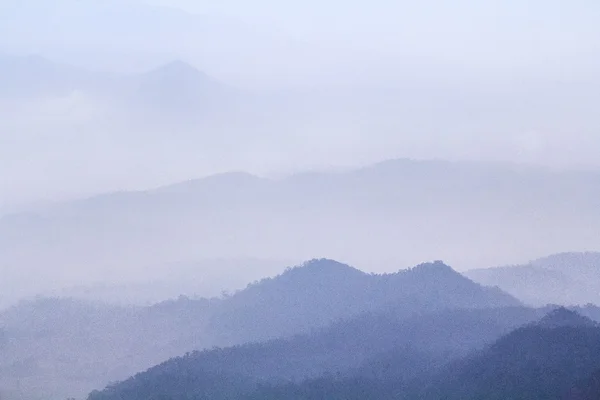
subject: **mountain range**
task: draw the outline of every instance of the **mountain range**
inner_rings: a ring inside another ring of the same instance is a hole
[[[486,380],[508,365],[508,372],[521,375],[518,354],[510,355],[515,363],[501,364],[504,352],[533,344],[527,338],[539,337],[557,340],[564,337],[574,339],[571,348],[539,347],[540,357],[572,354],[570,363],[586,362],[578,374],[556,375],[558,389],[583,394],[593,383],[594,352],[591,347],[600,317],[600,308],[591,305],[567,309],[550,306],[536,309],[523,306],[518,300],[499,289],[478,285],[439,261],[419,265],[411,269],[385,274],[371,274],[329,259],[317,259],[285,270],[280,275],[251,283],[243,290],[212,299],[182,297],[149,306],[121,306],[58,298],[41,298],[14,306],[0,313],[0,347],[3,357],[0,363],[0,394],[9,399],[25,396],[31,400],[75,398],[113,382],[104,390],[91,393],[90,399],[159,399],[216,398],[285,398],[320,398],[326,389],[331,397],[372,393],[383,399],[391,393],[413,394],[419,398],[436,400],[436,389],[459,397],[477,398],[485,387],[505,393],[506,387],[488,385]],[[469,373],[481,363],[489,364],[490,368],[486,376]],[[576,358],[585,350],[591,350],[588,358]],[[543,363],[559,361],[540,358]],[[147,372],[127,377],[151,367]],[[542,390],[542,383],[531,390]],[[576,330],[568,334],[559,330]]]
[[[532,322],[502,335],[498,329],[487,340],[487,345],[471,343],[462,354],[447,351],[454,347],[452,331],[447,325],[435,332],[436,322],[420,320],[441,337],[419,336],[405,342],[406,332],[398,325],[369,322],[365,326],[367,335],[351,336],[354,326],[344,326],[342,337],[313,336],[307,340],[301,338],[271,342],[258,346],[251,345],[192,354],[170,360],[120,383],[90,394],[89,400],[185,399],[224,399],[231,398],[254,399],[403,399],[415,398],[426,399],[529,399],[560,400],[575,392],[575,385],[595,372],[600,365],[600,327],[590,320],[566,309],[554,309],[538,322]],[[487,319],[460,320],[462,329],[475,329],[472,336],[481,338],[481,332],[491,327]],[[287,375],[289,368],[301,368],[308,365],[308,370],[298,376]],[[438,315],[436,321],[453,321],[453,316]],[[351,356],[345,369],[338,369],[344,364],[344,356]],[[397,339],[385,346],[387,336]],[[441,348],[430,348],[432,343],[443,344]],[[458,336],[469,343],[462,330]],[[409,327],[419,332],[418,323]],[[349,369],[348,364],[360,367]]]
[[[167,278],[159,265],[204,263],[216,259],[301,260],[326,255],[360,265],[368,265],[371,271],[396,271],[428,258],[448,259],[460,269],[501,264],[498,260],[522,260],[536,254],[550,254],[556,249],[595,248],[600,239],[594,227],[600,216],[593,200],[598,196],[600,175],[592,172],[560,172],[532,167],[470,162],[421,161],[400,159],[341,172],[296,174],[280,179],[268,179],[245,173],[225,173],[150,190],[114,192],[77,201],[59,203],[32,212],[9,215],[0,219],[0,267],[6,272],[0,285],[6,296],[21,297],[79,285],[143,283]],[[593,292],[580,291],[581,299],[572,299],[576,304],[596,301]],[[27,277],[35,273],[44,278],[34,283]],[[566,299],[557,292],[553,304]],[[487,284],[502,286],[501,281],[483,281]]]
[[[113,102],[121,97],[125,97],[129,103],[116,104],[120,107],[125,106],[129,109],[141,108],[142,106],[164,108],[161,113],[167,115],[169,110],[176,111],[183,115],[201,111],[212,103],[223,99],[228,90],[226,86],[202,72],[190,64],[178,59],[158,66],[144,73],[132,74],[97,72],[52,61],[38,55],[22,56],[0,55],[0,79],[2,79],[0,89],[0,98],[14,101],[41,98],[63,97],[75,92],[80,92],[99,101]],[[109,103],[102,106],[108,107]]]
[[[424,335],[436,337],[435,322],[417,322],[417,316],[450,313],[439,321],[456,331],[452,344],[437,343],[442,349],[451,347],[458,352],[484,342],[489,337],[535,317],[536,311],[521,308],[517,300],[498,290],[483,287],[470,281],[440,262],[420,265],[410,270],[387,275],[372,275],[330,260],[316,260],[289,270],[274,278],[263,280],[227,297],[212,299],[180,299],[146,307],[121,307],[64,299],[40,299],[15,306],[0,314],[0,328],[3,333],[0,388],[8,392],[17,390],[17,384],[32,398],[40,394],[44,399],[77,396],[177,355],[213,346],[239,345],[249,342],[267,342],[291,336],[292,346],[301,346],[311,334],[323,335],[328,342],[347,341],[349,345],[359,337],[380,334],[388,338],[389,344],[380,343],[381,351],[399,340],[405,341]],[[482,320],[483,327],[471,336],[460,337],[462,319]],[[344,354],[337,352],[328,363],[338,363],[341,367],[360,366],[347,359],[335,361]],[[304,374],[303,370],[291,367],[289,374]],[[407,335],[402,339],[393,333],[399,328]],[[507,311],[484,311],[508,306]],[[317,352],[321,338],[313,342]],[[424,321],[430,321],[434,317],[424,317]],[[453,317],[452,310],[461,310]],[[370,332],[376,326],[380,331]]]

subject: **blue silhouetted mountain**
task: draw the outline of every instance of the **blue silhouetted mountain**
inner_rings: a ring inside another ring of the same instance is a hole
[[[404,316],[447,309],[504,307],[521,305],[518,300],[496,289],[487,288],[474,283],[441,262],[423,264],[411,269],[391,274],[368,274],[336,261],[322,259],[308,262],[301,266],[293,268],[274,278],[269,278],[249,286],[244,290],[223,301],[219,313],[213,316],[212,325],[216,331],[229,336],[233,343],[238,342],[240,334],[246,339],[264,340],[307,331],[346,318],[369,312],[392,312],[398,316]]]
[[[464,400],[487,399],[491,400],[514,399],[559,400],[566,396],[575,383],[590,376],[594,372],[600,368],[600,328],[590,320],[564,308],[560,308],[552,311],[538,322],[524,326],[501,338],[488,348],[480,353],[453,364],[446,373],[438,377],[419,397],[425,399],[459,399]]]
[[[537,326],[547,328],[572,327],[598,327],[597,323],[591,319],[578,313],[578,312],[562,307],[558,307],[550,312],[534,324]]]
[[[3,379],[13,383],[17,372],[9,366],[16,362],[31,362],[30,379],[38,381],[49,379],[51,372],[32,366],[55,365],[59,371],[52,379],[56,393],[79,396],[85,389],[100,388],[109,381],[124,379],[131,374],[188,351],[216,346],[238,345],[252,341],[272,339],[320,331],[332,324],[341,324],[322,339],[331,343],[344,343],[355,350],[349,352],[340,347],[328,350],[328,360],[318,361],[318,354],[324,347],[320,338],[303,348],[302,340],[292,346],[300,353],[307,352],[307,358],[298,359],[286,370],[287,376],[337,369],[359,368],[358,360],[364,360],[393,347],[427,339],[429,348],[435,353],[462,354],[465,350],[493,339],[510,327],[533,320],[529,312],[517,313],[515,317],[496,318],[487,313],[482,318],[488,321],[479,329],[469,329],[471,317],[461,314],[457,309],[467,308],[483,312],[485,308],[518,305],[516,300],[505,294],[473,283],[442,263],[427,264],[393,274],[372,275],[336,261],[323,259],[311,261],[289,270],[276,277],[262,280],[233,295],[209,300],[182,298],[148,307],[122,307],[91,304],[74,300],[41,299],[31,303],[23,303],[0,314],[0,326],[5,332],[4,363],[0,362],[4,372]],[[413,319],[406,325],[393,322],[426,314],[436,312],[449,318]],[[85,354],[95,360],[95,364],[86,368],[84,359],[65,358],[63,354]],[[413,357],[421,357],[425,366],[430,353],[416,349]],[[41,346],[47,349],[31,357],[30,350]],[[449,331],[442,336],[438,334],[445,329]],[[369,321],[366,313],[375,316]]]
[[[301,382],[306,379],[318,379],[333,380],[358,381],[362,380],[387,382],[392,379],[397,385],[406,385],[414,380],[432,376],[451,360],[483,347],[512,329],[536,318],[536,311],[524,308],[502,308],[504,309],[460,310],[421,315],[404,320],[393,315],[366,315],[339,322],[327,328],[305,335],[297,335],[291,338],[192,353],[169,360],[129,379],[90,396],[90,400],[101,400],[163,398],[182,400],[191,394],[199,398],[207,396],[214,400],[232,398],[260,398],[262,385],[283,385],[281,390],[285,391],[286,385]],[[330,265],[333,270],[340,266]]]

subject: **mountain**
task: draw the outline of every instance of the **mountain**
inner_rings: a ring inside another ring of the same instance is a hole
[[[531,262],[532,265],[541,268],[552,270],[562,271],[566,273],[581,273],[585,274],[589,277],[600,269],[600,252],[572,252],[568,253],[561,253],[538,259]]]
[[[274,278],[269,278],[249,286],[244,290],[225,300],[219,314],[213,317],[212,323],[216,330],[233,336],[233,341],[237,342],[235,335],[241,333],[245,340],[264,340],[303,332],[363,313],[388,311],[399,317],[407,317],[420,313],[459,308],[489,308],[521,305],[517,300],[496,289],[486,288],[473,283],[441,262],[423,264],[411,269],[392,274],[368,274],[330,259],[312,260],[299,267],[293,268]]]
[[[562,327],[598,327],[597,323],[590,318],[583,316],[577,312],[563,307],[558,307],[550,312],[534,325],[541,327],[552,329]]]
[[[589,303],[600,304],[600,297],[598,290],[600,283],[598,271],[600,271],[600,252],[586,252],[576,253],[570,252],[557,254],[532,261],[528,264],[509,267],[504,267],[472,270],[466,272],[466,276],[482,284],[497,286],[529,304],[536,305],[542,305],[550,303],[559,304],[584,304]]]
[[[22,303],[0,313],[0,328],[4,333],[3,358],[0,362],[0,388],[15,388],[18,382],[31,397],[44,392],[49,399],[76,396],[154,365],[163,360],[195,350],[220,346],[233,345],[323,331],[327,326],[334,325],[323,340],[332,343],[340,341],[354,347],[356,355],[369,337],[373,339],[373,348],[364,350],[364,358],[406,340],[417,340],[430,336],[437,338],[435,330],[431,330],[438,322],[420,322],[416,319],[404,325],[400,321],[435,312],[449,315],[439,321],[454,332],[452,343],[430,342],[429,347],[461,352],[515,325],[531,319],[532,310],[507,309],[505,322],[502,312],[484,312],[485,307],[518,306],[518,302],[506,294],[474,284],[440,262],[422,265],[396,274],[372,275],[331,260],[316,260],[288,270],[281,275],[252,284],[232,295],[213,299],[180,299],[145,307],[116,306],[65,299],[43,299]],[[320,369],[312,363],[319,353],[320,339],[312,342],[306,358],[288,366],[288,377],[324,371],[329,364],[341,370],[360,366],[341,348],[332,349],[330,361],[323,360]],[[460,333],[470,318],[477,320],[484,318],[487,322],[470,336]],[[281,354],[296,349],[303,354],[307,336],[292,340],[293,345],[281,344]],[[263,346],[258,344],[247,348],[251,358]],[[473,309],[470,313],[452,313],[457,309]],[[251,367],[241,361],[237,365]],[[453,334],[446,332],[444,340]]]
[[[168,62],[146,72],[133,74],[113,74],[101,72],[91,72],[85,69],[52,61],[39,55],[21,56],[0,54],[0,97],[11,101],[27,99],[63,97],[75,91],[85,93],[98,101],[109,102],[105,106],[115,115],[123,106],[129,113],[136,110],[149,112],[148,108],[152,108],[154,113],[162,111],[177,112],[181,115],[188,115],[192,112],[201,112],[210,106],[213,112],[222,111],[227,104],[228,97],[233,100],[233,90],[213,79],[190,64],[180,60]],[[109,109],[112,101],[116,109]]]
[[[192,115],[206,117],[216,113],[224,112],[224,108],[228,106],[227,102],[232,100],[234,93],[228,88],[186,62],[176,60],[134,78],[132,98],[132,103],[141,108],[140,112],[147,116],[159,114],[171,113],[188,118]]]
[[[337,323],[327,328],[308,335],[298,335],[291,338],[192,353],[169,360],[127,380],[91,394],[89,400],[167,398],[178,400],[192,395],[202,398],[209,395],[213,399],[244,398],[264,385],[279,385],[299,383],[306,379],[318,379],[322,377],[334,377],[352,379],[382,379],[392,376],[398,381],[408,382],[416,377],[431,374],[451,359],[482,347],[519,325],[535,318],[536,312],[525,308],[506,308],[491,310],[460,310],[423,315],[402,320],[392,314],[385,316],[363,316]]]
[[[589,376],[600,367],[600,328],[585,318],[563,309],[553,311],[536,324],[531,324],[516,330],[501,338],[488,348],[478,354],[458,362],[449,368],[447,373],[437,379],[421,398],[470,399],[505,399],[509,398],[550,400],[563,398],[575,383]],[[565,316],[570,322],[565,324]]]
[[[259,178],[243,174],[222,174],[143,191],[116,192],[72,202],[65,202],[30,213],[0,219],[0,264],[6,272],[0,286],[8,290],[34,285],[27,276],[54,271],[52,279],[41,279],[37,285],[56,290],[74,283],[60,279],[64,271],[81,271],[81,285],[95,284],[110,271],[119,283],[141,277],[147,266],[219,258],[289,260],[296,261],[326,256],[360,265],[368,265],[371,271],[393,271],[413,265],[424,259],[443,258],[462,269],[475,265],[491,265],[493,260],[529,258],[528,254],[556,249],[597,246],[597,232],[590,228],[600,221],[600,214],[590,199],[599,194],[600,175],[589,172],[558,172],[531,167],[460,162],[395,160],[344,172],[300,174],[278,179]],[[173,149],[172,144],[185,139],[175,131],[159,139],[148,131],[138,137],[119,136],[134,147],[147,140],[160,140],[164,149]],[[152,175],[152,169],[179,164],[142,163],[146,177]],[[486,284],[509,288],[501,282],[480,280]],[[575,298],[551,303],[585,303]],[[550,275],[555,282],[563,278],[554,269]],[[521,244],[515,248],[505,237],[512,237]],[[580,291],[571,291],[571,297],[586,293],[586,286]],[[197,147],[185,147],[197,159]],[[552,227],[560,223],[563,228],[557,231]],[[517,279],[517,283],[526,285],[526,279]],[[569,299],[559,293],[558,300]]]
[[[378,399],[526,399],[559,400],[569,393],[577,399],[593,390],[595,372],[600,364],[600,328],[586,318],[566,309],[555,309],[538,320],[540,312],[524,308],[461,310],[423,315],[400,321],[392,317],[361,317],[338,323],[322,331],[286,339],[193,353],[169,360],[129,379],[90,394],[89,400],[141,399],[168,398],[174,400],[184,399],[193,394],[197,398],[225,399],[229,398],[252,399]]]
[[[447,400],[458,399],[492,399],[588,400],[598,398],[598,367],[600,363],[600,327],[588,324],[590,320],[559,308],[535,323],[529,323],[497,339],[494,343],[463,357],[458,357],[444,365],[435,367],[435,363],[430,363],[424,370],[414,356],[405,352],[389,352],[387,358],[381,357],[379,363],[391,367],[413,362],[418,376],[406,382],[396,370],[393,374],[376,377],[368,374],[349,377],[325,375],[319,378],[297,383],[261,385],[242,398],[255,400],[262,399],[290,400],[294,399],[313,400],[327,398],[333,400],[372,398],[384,400],[401,399]],[[570,322],[564,325],[566,315]]]
[[[451,305],[461,305],[456,300],[442,307],[439,303],[445,297],[433,299],[427,306],[404,297],[405,304],[384,304],[380,309],[374,306],[381,301],[374,299],[367,313],[359,312],[367,307],[354,310],[357,314],[341,317],[347,309],[329,305],[326,298],[319,305],[312,298],[319,290],[302,293],[303,283],[326,282],[327,272],[320,276],[319,270],[329,268],[330,280],[340,279],[340,288],[325,285],[321,290],[340,293],[356,284],[354,279],[365,279],[371,276],[330,260],[326,268],[323,263],[309,263],[307,270],[298,267],[287,282],[272,279],[291,293],[287,298],[271,296],[272,308],[264,299],[267,293],[277,294],[279,290],[251,290],[255,285],[236,295],[219,299],[191,299],[183,297],[151,306],[137,307],[112,306],[66,299],[42,299],[24,303],[0,313],[0,346],[3,356],[0,362],[0,394],[19,389],[31,399],[61,399],[80,396],[92,390],[123,379],[167,359],[191,352],[182,362],[185,368],[201,367],[220,377],[222,373],[236,382],[240,374],[246,377],[241,382],[256,382],[257,377],[275,383],[281,380],[312,378],[335,371],[346,377],[367,377],[377,382],[401,375],[408,381],[423,373],[432,373],[452,359],[482,348],[510,330],[540,318],[547,309],[534,310],[522,307],[481,308],[476,304],[468,304],[469,309],[452,309]],[[289,336],[246,345],[249,341],[289,332],[294,328],[298,329]],[[193,351],[232,344],[237,346],[219,351]],[[599,310],[588,307],[579,310],[600,319]],[[245,322],[245,312],[250,312],[255,318],[253,326]],[[322,311],[298,313],[309,305]],[[287,315],[276,303],[282,301],[289,307]],[[242,323],[232,326],[233,310]],[[251,301],[246,308],[238,306],[242,298]],[[313,276],[299,277],[313,266]],[[395,292],[410,291],[408,287],[395,286]],[[495,301],[504,299],[494,294],[488,298]],[[176,383],[158,368],[159,375]],[[213,388],[221,390],[223,384],[217,382]],[[306,318],[315,317],[319,324]],[[276,312],[275,316],[270,315],[271,308]],[[357,284],[354,290],[363,290]],[[435,274],[428,275],[435,280]]]

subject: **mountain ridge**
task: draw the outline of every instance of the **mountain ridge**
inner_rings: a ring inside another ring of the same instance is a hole
[[[502,337],[482,351],[450,365],[446,372],[440,375],[435,382],[419,396],[424,399],[444,398],[450,400],[456,399],[467,400],[484,399],[496,400],[510,398],[561,399],[577,381],[588,376],[600,366],[600,328],[596,325],[571,325],[548,323],[567,314],[586,321],[577,313],[558,308],[552,311],[537,321],[519,328]]]
[[[600,252],[586,251],[584,252],[564,252],[533,260],[526,264],[510,266],[477,269],[466,271],[465,275],[477,282],[487,285],[497,286],[528,303],[537,306],[548,304],[581,305],[588,303],[600,304],[600,296],[597,288],[600,284],[598,271],[600,267]]]

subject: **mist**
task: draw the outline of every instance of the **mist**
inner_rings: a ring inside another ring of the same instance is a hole
[[[306,1],[294,4],[274,1],[108,0],[0,0],[0,398],[7,400],[282,399],[428,399],[537,398],[578,400],[599,399],[600,344],[600,160],[600,4],[590,1],[386,1]]]
[[[596,179],[599,118],[595,106],[600,100],[595,18],[600,8],[583,1],[567,6],[552,2],[480,4],[466,1],[450,6],[434,2],[416,4],[377,1],[366,7],[359,3],[286,5],[266,1],[252,6],[233,1],[219,3],[80,1],[63,0],[55,2],[3,2],[0,29],[0,133],[0,214],[29,211],[38,217],[15,216],[16,220],[58,215],[70,208],[85,209],[86,199],[115,192],[145,191],[237,170],[267,179],[284,203],[279,205],[262,192],[260,199],[284,208],[295,189],[283,183],[304,172],[335,173],[356,171],[389,159],[438,160],[469,163],[475,169],[502,162],[505,167],[488,172],[490,181],[516,168],[527,176],[542,167],[539,194],[559,189],[565,173],[583,177],[575,192],[590,190]],[[47,234],[55,236],[52,246],[46,238],[34,239],[53,253],[41,267],[39,260],[17,261],[8,257],[4,264],[13,268],[60,269],[70,285],[79,283],[75,269],[89,276],[95,263],[101,272],[119,266],[121,278],[138,276],[143,265],[218,258],[250,258],[298,261],[315,256],[335,256],[380,272],[443,256],[463,269],[522,262],[556,251],[588,250],[596,236],[579,225],[577,210],[543,219],[480,203],[497,236],[470,244],[464,207],[449,211],[447,205],[396,211],[406,223],[378,222],[376,209],[382,205],[374,201],[350,207],[353,217],[338,215],[322,205],[308,206],[316,223],[332,235],[318,246],[307,245],[305,251],[290,251],[308,231],[296,238],[283,234],[285,218],[297,218],[292,206],[277,216],[257,214],[246,204],[235,208],[248,222],[233,228],[238,234],[262,220],[276,225],[247,252],[243,239],[232,247],[225,236],[209,238],[216,245],[210,253],[171,254],[135,262],[117,256],[108,264],[82,256],[67,262],[71,239],[59,240],[53,221]],[[418,214],[457,219],[447,231],[465,240],[454,241],[440,233],[441,247],[432,249],[423,231],[423,250],[400,250],[395,243],[410,241],[420,224]],[[511,248],[508,237],[498,234],[531,225],[531,217],[542,223],[536,233],[561,224],[575,228],[550,241],[527,238],[528,250],[482,250],[500,246]],[[84,228],[97,249],[111,247],[97,236],[109,234],[95,222],[73,222],[77,237]],[[129,207],[116,201],[83,213],[94,221],[94,213],[113,214],[113,207]],[[373,244],[356,232],[350,239],[348,230],[362,231],[366,228],[383,236]],[[324,189],[316,183],[300,194],[307,201]],[[464,194],[480,192],[478,177],[467,184]],[[529,189],[523,186],[498,195],[524,196]],[[32,249],[30,233],[22,233],[19,246]],[[160,247],[180,248],[159,233]],[[182,233],[186,241],[205,240],[203,235]],[[169,221],[168,208],[152,211]],[[380,190],[407,172],[400,169]],[[124,236],[122,244],[131,248],[132,236]],[[2,225],[14,235],[14,227],[3,219]],[[191,208],[187,218],[205,211]],[[391,235],[401,223],[405,232]],[[412,182],[404,191],[418,191]],[[177,221],[172,229],[186,231]],[[137,238],[144,248],[149,238]],[[559,193],[567,199],[577,193]],[[475,243],[481,251],[468,250]]]

